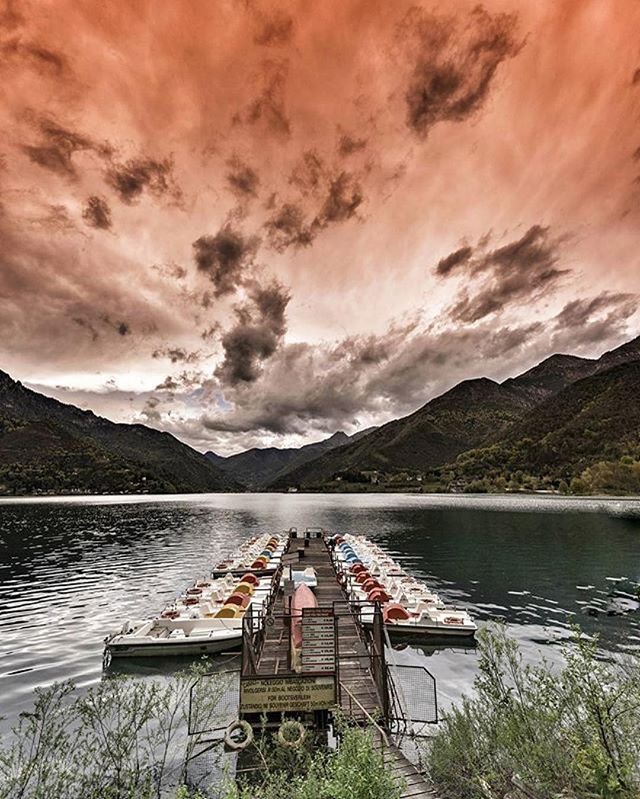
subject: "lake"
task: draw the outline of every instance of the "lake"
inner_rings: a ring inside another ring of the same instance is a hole
[[[446,599],[465,605],[481,624],[502,617],[528,659],[558,658],[558,645],[569,637],[571,624],[578,621],[589,634],[598,633],[604,657],[640,649],[640,612],[623,616],[585,615],[586,604],[605,607],[607,594],[621,577],[640,581],[640,521],[623,517],[626,510],[640,514],[640,501],[520,496],[491,496],[238,494],[146,497],[88,497],[0,500],[0,712],[10,724],[17,713],[30,707],[34,688],[69,678],[84,686],[101,680],[103,637],[125,620],[153,615],[192,581],[253,533],[282,531],[290,527],[322,526],[332,531],[365,533],[390,551],[409,571],[424,579]],[[444,708],[471,688],[477,662],[474,648],[411,646],[395,651],[397,662],[424,664],[437,676],[439,702]],[[177,664],[147,663],[131,667],[140,676],[168,672]],[[227,668],[235,668],[238,659],[226,657]]]

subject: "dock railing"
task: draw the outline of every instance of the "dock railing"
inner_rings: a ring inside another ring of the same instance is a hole
[[[280,563],[273,576],[267,596],[263,605],[258,611],[251,604],[243,617],[242,632],[242,675],[248,676],[256,673],[266,634],[266,626],[273,612],[273,608],[279,591],[284,565]]]

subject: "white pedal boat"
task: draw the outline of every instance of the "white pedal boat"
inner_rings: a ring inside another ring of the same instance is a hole
[[[241,642],[244,617],[248,609],[259,610],[265,605],[272,591],[276,577],[274,569],[265,569],[261,566],[253,571],[249,567],[240,577],[231,571],[221,578],[198,580],[155,618],[125,622],[120,629],[105,638],[105,654],[110,657],[136,657],[214,654],[239,646]],[[275,536],[266,536],[254,541],[233,559],[233,564],[241,566],[247,560],[255,561],[259,552],[272,552],[271,560],[281,557],[274,554],[283,548]],[[258,616],[251,613],[258,623]]]
[[[333,536],[333,557],[337,572],[351,600],[359,604],[361,618],[364,624],[372,624],[376,601],[380,603],[385,623],[390,633],[399,634],[467,638],[475,635],[477,626],[465,609],[448,607],[437,593],[433,592],[423,583],[405,572],[386,552],[369,540],[361,536]]]

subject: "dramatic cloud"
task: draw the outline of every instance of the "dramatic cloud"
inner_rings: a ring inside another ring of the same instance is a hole
[[[213,236],[206,235],[199,238],[193,243],[194,256],[198,269],[209,277],[215,288],[215,296],[219,297],[233,292],[242,281],[247,268],[255,256],[259,242],[255,236],[245,236],[228,222]]]
[[[313,224],[322,228],[332,223],[342,222],[352,218],[364,200],[361,187],[353,175],[346,172],[342,172],[330,181],[325,199],[321,209]]]
[[[22,149],[33,162],[46,169],[72,179],[77,179],[77,169],[72,159],[76,152],[96,150],[104,156],[107,151],[105,147],[95,144],[92,140],[85,136],[70,130],[45,117],[32,118],[32,125],[39,135],[39,143],[23,145]]]
[[[265,222],[265,228],[270,246],[277,251],[282,253],[289,247],[299,248],[308,246],[312,243],[315,236],[315,228],[306,222],[305,215],[301,206],[291,203],[285,203]]]
[[[173,176],[173,161],[168,158],[160,161],[149,158],[136,158],[128,161],[124,164],[111,166],[107,171],[106,176],[107,183],[114,189],[122,202],[129,205],[137,201],[145,190],[155,197],[170,195],[175,199],[179,199],[180,191],[176,185]]]
[[[240,199],[245,199],[257,196],[260,181],[257,172],[249,166],[241,161],[236,155],[228,161],[228,166],[230,170],[227,174],[226,179],[230,190]]]
[[[367,145],[367,139],[363,138],[356,138],[345,133],[340,136],[338,144],[338,153],[343,157],[347,157],[364,150]]]
[[[498,66],[519,52],[521,44],[515,37],[516,15],[502,13],[491,15],[481,6],[476,6],[470,16],[465,30],[461,30],[461,23],[453,19],[435,17],[417,6],[408,13],[401,27],[402,35],[408,35],[413,44],[415,63],[406,92],[407,123],[414,132],[424,138],[437,122],[447,121],[462,122],[479,110],[485,102]]]
[[[167,359],[171,361],[171,363],[196,363],[201,357],[199,352],[189,352],[185,349],[181,347],[164,347],[153,350],[152,357],[155,359]]]
[[[414,3],[349,0],[203,3],[112,0],[108,3],[0,1],[0,368],[40,386],[66,386],[64,398],[123,421],[146,421],[203,448],[235,451],[247,445],[297,445],[344,427],[349,432],[411,411],[463,378],[485,375],[497,379],[517,374],[557,350],[595,356],[637,333],[639,190],[637,180],[638,49],[633,32],[640,27],[640,5],[634,0],[565,0]]]
[[[494,331],[488,323],[480,332],[453,328],[436,333],[427,329],[417,320],[392,325],[381,336],[350,336],[333,346],[293,344],[281,348],[266,365],[258,386],[237,383],[234,391],[225,391],[225,397],[233,403],[233,409],[205,417],[202,422],[206,430],[229,434],[247,433],[258,431],[278,435],[303,435],[312,429],[317,436],[341,429],[354,430],[413,410],[462,379],[473,376],[473,366],[481,355],[484,368],[522,354],[523,348],[530,348],[541,326],[537,324]]]
[[[458,267],[468,262],[473,253],[473,248],[469,246],[464,246],[453,252],[438,262],[436,269],[436,273],[441,276],[447,276]]]
[[[628,320],[638,311],[640,295],[626,292],[605,292],[591,298],[581,298],[568,302],[553,320],[555,334],[554,339],[555,346],[562,349],[570,348],[574,351],[595,345],[600,342],[610,340],[614,337],[624,338]]]
[[[112,225],[111,211],[107,202],[104,197],[93,195],[88,198],[86,205],[82,213],[83,218],[88,225],[95,228],[106,230],[110,229]]]
[[[578,328],[591,321],[593,317],[604,312],[612,312],[626,318],[630,315],[629,311],[635,311],[634,306],[637,302],[637,294],[605,292],[593,298],[583,298],[570,301],[555,318],[556,328]]]
[[[473,323],[487,316],[500,311],[512,303],[539,296],[554,287],[570,270],[558,268],[559,252],[563,239],[551,237],[548,229],[535,224],[521,238],[490,252],[478,252],[473,256],[464,249],[455,252],[439,262],[436,271],[442,275],[450,274],[464,264],[471,276],[481,276],[482,282],[479,290],[472,294],[466,288],[450,311],[451,318],[466,323]]]
[[[266,60],[262,65],[260,80],[262,87],[260,93],[249,103],[243,114],[239,115],[236,120],[252,126],[262,123],[266,130],[282,138],[288,138],[291,133],[291,125],[286,112],[284,97],[289,64],[285,61]]]
[[[237,322],[222,338],[224,359],[215,373],[222,383],[234,386],[241,382],[253,383],[260,376],[262,363],[273,355],[278,347],[286,330],[286,308],[290,299],[288,291],[280,284],[274,282],[265,288],[255,286],[250,293],[250,301],[237,307],[236,312]]]

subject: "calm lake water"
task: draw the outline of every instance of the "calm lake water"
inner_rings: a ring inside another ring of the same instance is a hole
[[[604,655],[640,650],[640,612],[618,617],[584,615],[588,602],[604,606],[617,578],[640,580],[640,522],[615,515],[631,509],[640,514],[640,501],[586,500],[534,497],[490,497],[378,495],[252,495],[145,497],[96,497],[10,501],[0,500],[0,715],[6,716],[5,726],[31,705],[33,688],[69,678],[84,686],[101,680],[103,637],[126,619],[153,615],[192,581],[251,534],[284,530],[289,527],[322,526],[332,531],[364,533],[378,541],[409,569],[450,600],[467,606],[480,623],[503,617],[529,659],[558,658],[558,645],[568,637],[571,623],[578,620],[588,633],[598,633]],[[398,662],[425,664],[437,677],[439,702],[445,707],[470,689],[476,670],[475,650],[412,645],[394,653]],[[146,663],[132,667],[139,676],[167,672],[177,664]],[[227,668],[235,668],[238,660],[227,658]]]

